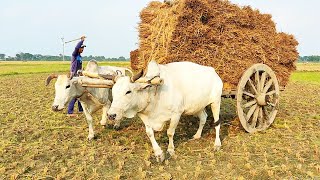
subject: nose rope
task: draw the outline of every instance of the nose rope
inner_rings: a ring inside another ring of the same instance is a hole
[[[82,97],[85,93],[89,93],[89,92],[86,87],[82,94],[76,97],[76,99],[78,99]]]
[[[98,100],[99,99],[95,97],[88,91],[87,90],[87,95],[95,104],[99,104],[99,105],[103,106],[107,104],[107,102],[103,103],[102,103]]]
[[[81,95],[77,96],[76,99],[79,99],[86,94],[87,94],[87,95],[95,104],[99,104],[99,105],[103,106],[107,104],[107,102],[103,103],[100,102],[97,98],[92,95],[86,87],[85,88]]]
[[[145,110],[149,105],[150,104],[152,95],[151,96],[152,93],[150,89],[152,88],[149,88],[148,91],[148,95],[147,104],[144,109]],[[154,95],[153,93],[154,97],[155,97],[157,93],[157,85],[156,87]]]

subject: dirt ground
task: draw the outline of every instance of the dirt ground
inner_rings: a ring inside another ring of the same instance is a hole
[[[40,74],[0,76],[0,179],[104,179],[266,179],[301,179],[320,178],[320,107],[320,72],[313,72],[313,80],[293,78],[281,95],[280,110],[274,123],[264,132],[252,134],[246,133],[242,128],[236,115],[235,100],[231,99],[223,99],[220,117],[223,121],[221,130],[222,148],[218,153],[214,151],[215,130],[212,126],[212,116],[210,115],[204,129],[202,139],[192,141],[188,140],[195,134],[199,123],[198,119],[191,117],[182,117],[175,135],[176,157],[168,159],[161,163],[155,161],[151,145],[145,131],[142,121],[138,118],[124,120],[121,125],[121,129],[117,131],[109,127],[104,128],[99,125],[100,117],[100,112],[95,116],[94,127],[97,138],[90,142],[86,139],[88,131],[84,116],[80,115],[76,120],[66,117],[65,111],[56,113],[50,110],[54,95],[54,86],[44,87],[44,80],[48,74]],[[166,150],[168,139],[165,131],[156,134],[156,138],[162,149]],[[299,78],[299,73],[292,75]]]

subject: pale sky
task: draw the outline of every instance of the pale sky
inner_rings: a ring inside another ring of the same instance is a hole
[[[0,53],[12,56],[20,52],[28,52],[33,54],[58,55],[62,52],[62,48],[61,37],[64,37],[66,41],[74,39],[84,35],[88,37],[85,43],[87,47],[82,55],[102,55],[108,57],[117,57],[122,56],[129,57],[130,51],[136,49],[138,45],[138,34],[137,27],[139,20],[139,13],[151,0],[145,0],[56,0],[52,1],[38,0],[0,0]],[[241,5],[249,5],[261,12],[272,14],[273,18],[277,25],[277,30],[294,35],[298,40],[300,44],[298,48],[301,56],[308,55],[320,55],[320,49],[319,45],[320,39],[320,0],[231,0],[231,2]],[[71,55],[75,43],[66,44],[65,55]]]

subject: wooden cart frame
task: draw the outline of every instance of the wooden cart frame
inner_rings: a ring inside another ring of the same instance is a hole
[[[244,72],[239,82],[238,83],[237,87],[228,83],[224,83],[222,97],[231,98],[236,99],[237,103],[237,113],[241,123],[244,128],[247,132],[251,133],[264,130],[268,128],[273,122],[275,118],[278,111],[280,90],[284,90],[284,87],[280,88],[278,81],[275,74],[272,69],[268,66],[264,64],[255,64]],[[85,78],[79,80],[80,84],[85,87],[112,88],[114,83],[111,75],[107,75],[105,78],[104,75],[96,74],[83,71],[83,75],[87,77],[92,77],[89,80]],[[96,79],[91,79],[92,78],[98,78]]]

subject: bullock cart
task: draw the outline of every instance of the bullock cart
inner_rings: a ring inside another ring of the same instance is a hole
[[[140,17],[141,21],[139,24],[139,48],[130,53],[131,66],[133,70],[138,70],[145,69],[149,61],[155,60],[160,64],[166,64],[179,61],[189,61],[214,68],[224,83],[223,94],[224,97],[231,97],[237,99],[237,112],[241,123],[246,131],[251,132],[262,131],[269,127],[274,120],[278,110],[279,96],[280,87],[285,86],[288,82],[291,74],[295,69],[295,63],[298,59],[299,55],[297,49],[298,42],[292,35],[276,31],[276,25],[272,20],[272,16],[268,14],[263,14],[249,7],[241,7],[230,2],[221,0],[184,0],[168,5],[156,1],[152,2],[140,12]]]
[[[275,119],[276,115],[278,111],[279,99],[280,91],[284,89],[284,87],[280,87],[276,76],[274,72],[268,65],[259,63],[253,65],[246,70],[242,75],[237,85],[237,86],[230,84],[232,83],[224,82],[222,97],[227,98],[231,98],[236,99],[237,111],[238,116],[243,127],[247,132],[251,133],[265,130],[272,124]],[[84,78],[79,81],[81,85],[87,87],[108,88],[112,88],[113,84],[113,80],[114,76],[110,75],[96,74],[83,71]]]

